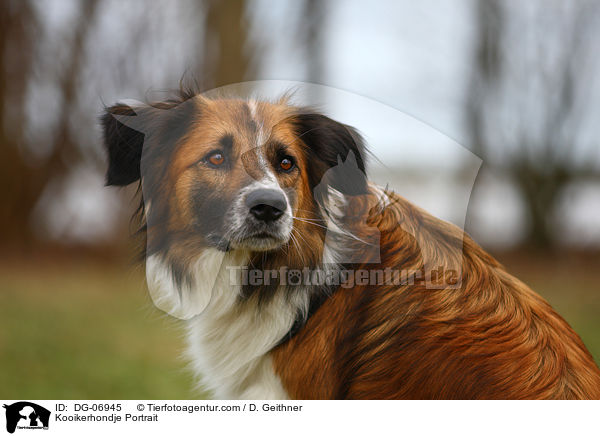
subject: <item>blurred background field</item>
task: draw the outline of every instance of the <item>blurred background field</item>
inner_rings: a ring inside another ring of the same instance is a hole
[[[2,320],[0,335],[1,398],[92,399],[123,398],[183,399],[199,397],[198,392],[192,392],[193,383],[180,356],[182,348],[182,333],[175,321],[154,308],[145,291],[143,273],[131,268],[74,259],[64,264],[24,264],[3,266],[0,276],[0,316]]]
[[[142,270],[95,261],[72,260],[64,264],[18,264],[2,267],[0,277],[0,318],[2,322],[0,333],[0,385],[2,398],[71,399],[175,399],[204,398],[207,394],[192,389],[192,378],[180,356],[184,344],[180,322],[165,315],[153,306],[144,288]],[[582,337],[596,361],[600,364],[600,294],[597,290],[597,258],[566,264],[559,258],[538,258],[533,262],[514,252],[500,257],[507,268],[545,297]]]
[[[600,1],[532,0],[383,1],[368,3],[352,0],[300,1],[234,0],[121,1],[113,0],[0,0],[0,194],[0,398],[193,398],[207,394],[192,391],[191,377],[180,357],[183,342],[179,324],[153,307],[144,286],[142,265],[132,263],[131,224],[134,188],[104,188],[105,159],[98,118],[104,106],[125,99],[164,99],[183,77],[203,91],[244,81],[275,80],[285,92],[291,84],[317,83],[305,93],[338,120],[355,125],[364,133],[376,158],[369,167],[370,176],[440,217],[463,227],[485,248],[498,257],[510,270],[548,300],[581,336],[598,362],[600,358],[600,139],[600,44]]]

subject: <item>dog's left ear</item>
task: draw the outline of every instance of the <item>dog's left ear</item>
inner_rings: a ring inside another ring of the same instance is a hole
[[[309,171],[310,184],[313,189],[320,184],[325,184],[346,195],[359,195],[367,193],[367,184],[365,164],[366,147],[360,134],[352,127],[338,122],[326,116],[316,113],[302,113],[294,117],[294,124],[298,138],[308,147],[309,155],[309,164],[315,166],[316,171]]]

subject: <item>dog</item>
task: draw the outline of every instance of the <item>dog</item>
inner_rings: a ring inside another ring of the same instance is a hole
[[[101,121],[108,158],[107,185],[123,186],[138,182],[142,197],[138,214],[145,239],[146,279],[156,306],[186,321],[188,358],[201,386],[220,399],[600,399],[600,370],[577,334],[542,298],[508,272],[460,229],[421,210],[393,192],[370,183],[365,176],[367,149],[358,131],[313,109],[292,105],[288,96],[276,101],[212,97],[184,91],[176,98],[156,103],[118,104],[105,108]]]

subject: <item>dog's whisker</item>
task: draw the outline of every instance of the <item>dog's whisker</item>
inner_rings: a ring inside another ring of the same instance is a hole
[[[305,259],[301,249],[299,245],[299,243],[292,232],[290,235],[292,242],[293,242],[297,252],[303,263],[305,262]]]
[[[321,218],[309,218],[303,217],[293,216],[293,218],[301,219],[309,221],[313,221],[326,222],[326,220]]]
[[[297,233],[297,234],[307,245],[308,246],[310,245],[306,239],[302,236],[301,232],[297,229],[295,229]]]
[[[327,228],[329,227],[321,225],[313,222],[307,221],[304,220],[299,218],[293,217],[293,219],[312,225],[325,229],[329,229]]]

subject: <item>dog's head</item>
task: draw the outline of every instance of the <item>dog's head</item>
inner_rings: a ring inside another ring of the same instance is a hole
[[[126,185],[140,180],[143,192],[144,211],[148,233],[147,249],[151,253],[170,251],[184,253],[189,259],[209,246],[222,251],[243,250],[250,252],[272,251],[284,248],[295,238],[294,229],[309,243],[318,248],[325,232],[319,226],[323,219],[322,207],[329,188],[345,195],[356,195],[366,192],[364,145],[358,133],[352,128],[313,111],[292,106],[284,100],[275,103],[229,99],[210,99],[197,96],[189,99],[149,105],[130,105],[120,104],[107,108],[102,120],[109,161],[107,180],[108,185]],[[329,171],[349,159],[353,162],[355,172]]]

